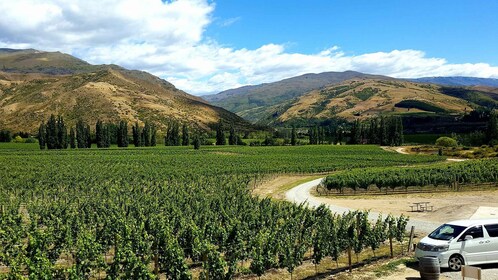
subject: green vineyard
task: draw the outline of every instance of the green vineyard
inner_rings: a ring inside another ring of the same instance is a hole
[[[342,192],[346,189],[357,190],[365,190],[371,186],[375,186],[379,189],[393,189],[401,187],[406,188],[413,186],[425,187],[426,186],[432,186],[436,188],[439,186],[449,186],[457,188],[460,185],[471,184],[498,183],[498,160],[494,159],[484,159],[482,160],[468,161],[449,164],[444,163],[427,166],[411,167],[387,167],[364,169],[357,169],[338,173],[327,177],[323,183],[327,189]]]
[[[376,221],[368,221],[366,212],[353,212],[342,215],[333,214],[325,207],[310,209],[305,206],[253,197],[250,190],[255,181],[269,175],[283,173],[313,173],[381,166],[398,166],[439,161],[440,157],[424,156],[410,156],[387,152],[373,146],[239,147],[208,147],[198,150],[176,147],[96,150],[92,149],[51,151],[23,150],[8,145],[0,148],[0,278],[17,279],[155,279],[160,275],[169,279],[192,279],[192,268],[201,268],[199,279],[230,279],[240,273],[241,263],[246,262],[251,273],[259,275],[272,268],[286,268],[290,273],[303,262],[306,253],[312,252],[313,260],[317,263],[327,256],[335,260],[348,249],[358,253],[367,248],[376,250],[384,240],[402,240],[407,218],[381,217]]]

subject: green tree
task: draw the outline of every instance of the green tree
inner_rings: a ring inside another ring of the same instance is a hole
[[[498,144],[498,113],[493,111],[490,115],[489,120],[487,124],[486,133],[487,142],[492,145]]]
[[[361,140],[361,124],[359,120],[355,120],[352,125],[351,129],[350,136],[349,144],[360,144]]]
[[[237,145],[237,138],[234,126],[233,127],[233,123],[230,128],[229,133],[228,141],[229,145]]]
[[[145,121],[145,124],[143,129],[142,132],[143,146],[150,147],[151,145],[150,141],[151,135],[151,126],[149,122],[147,121]]]
[[[185,124],[183,124],[182,129],[182,145],[184,146],[188,146],[190,144],[188,126]]]
[[[225,136],[224,129],[221,119],[220,119],[217,125],[216,132],[216,145],[226,145],[226,140]]]
[[[119,123],[119,125],[117,131],[117,143],[118,147],[128,147],[129,143],[128,134],[128,125],[126,121],[122,120]]]
[[[154,124],[151,124],[150,133],[150,146],[154,147],[155,146],[157,145],[157,133],[156,128]]]
[[[58,142],[59,138],[58,137],[58,127],[56,117],[53,115],[51,115],[47,123],[46,132],[47,149],[57,149],[60,145]]]
[[[295,126],[292,126],[291,137],[291,144],[292,146],[296,146],[297,144],[297,134]]]
[[[104,148],[105,146],[105,138],[104,125],[101,120],[98,120],[96,124],[96,128],[95,132],[97,148]]]
[[[76,138],[75,131],[73,127],[71,127],[70,130],[70,136],[69,134],[70,142],[69,140],[70,144],[70,148],[72,149],[75,149],[76,147]]]
[[[87,126],[82,120],[78,120],[76,126],[76,134],[77,146],[79,149],[84,148],[89,148],[88,145],[88,133]]]
[[[46,148],[46,131],[44,122],[42,122],[39,127],[38,132],[37,139],[38,137],[39,146],[42,150]]]
[[[168,146],[178,146],[181,144],[180,139],[179,125],[178,122],[174,121],[172,122],[171,122],[168,128],[167,132],[165,136],[165,145]]]
[[[445,147],[457,147],[458,145],[457,140],[454,139],[449,137],[439,137],[436,141],[436,146]]]
[[[201,142],[200,138],[198,134],[196,134],[194,135],[193,144],[195,150],[196,150],[200,149],[201,143]]]
[[[141,130],[137,121],[134,126],[132,128],[133,142],[135,147],[140,147],[143,145],[142,140],[141,134],[142,136]]]
[[[90,125],[88,124],[86,124],[86,134],[85,132],[86,140],[86,146],[87,148],[91,148],[92,141],[91,134]]]

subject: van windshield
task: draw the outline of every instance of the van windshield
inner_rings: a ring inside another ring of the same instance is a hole
[[[461,234],[466,228],[466,227],[459,226],[448,224],[443,224],[435,230],[430,234],[429,235],[430,238],[440,240],[451,240],[455,238]]]

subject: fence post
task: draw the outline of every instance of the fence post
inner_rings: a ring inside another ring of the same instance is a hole
[[[408,248],[407,252],[409,253],[411,250],[412,245],[413,241],[415,226],[411,226],[410,236],[409,241]]]

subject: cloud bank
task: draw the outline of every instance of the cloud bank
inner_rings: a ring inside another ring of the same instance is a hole
[[[237,49],[227,47],[205,36],[205,31],[214,21],[212,14],[216,5],[209,0],[180,0],[172,1],[150,0],[18,0],[14,1],[0,0],[0,47],[21,48],[32,48],[51,51],[63,51],[95,64],[117,64],[127,68],[145,70],[166,79],[187,92],[197,94],[212,93],[240,86],[274,81],[306,73],[353,70],[360,72],[410,78],[429,76],[465,76],[498,78],[498,67],[483,63],[451,64],[443,58],[428,58],[423,51],[410,49],[352,55],[348,55],[336,46],[313,54],[289,53],[283,45],[269,43],[256,49]],[[241,18],[222,19],[221,24],[227,28]]]

